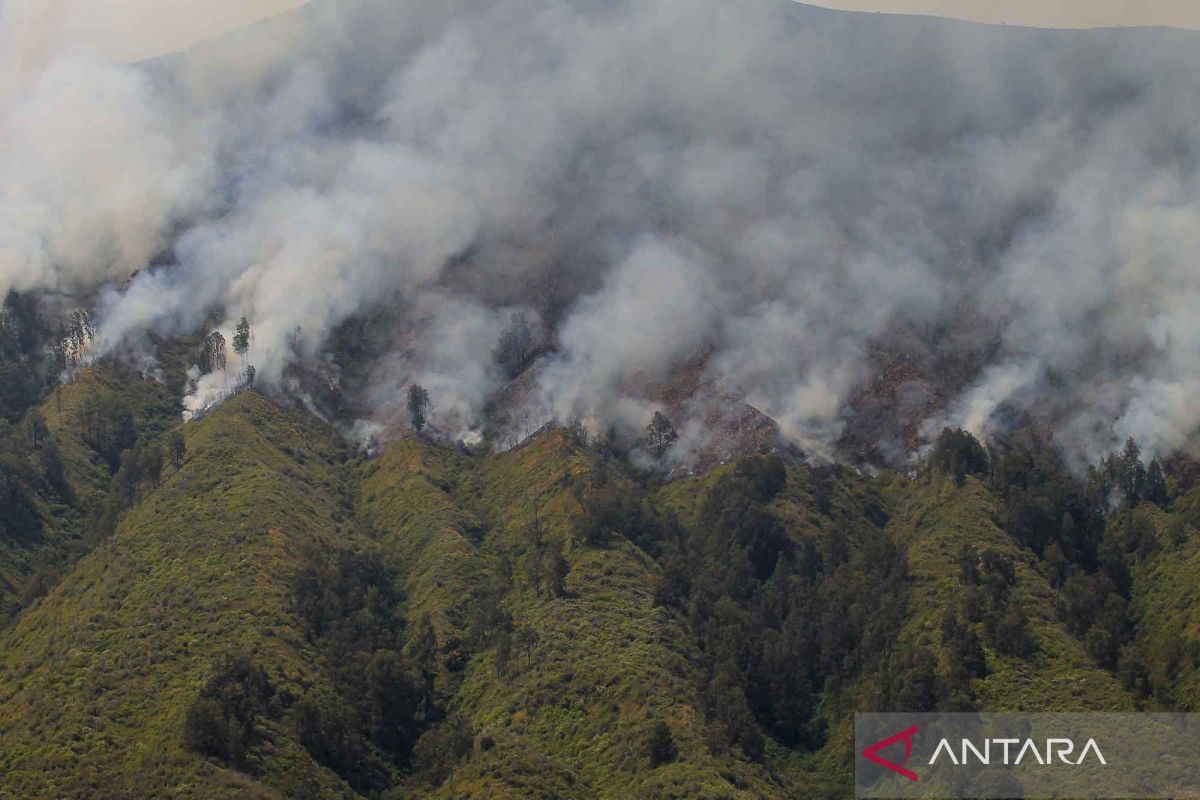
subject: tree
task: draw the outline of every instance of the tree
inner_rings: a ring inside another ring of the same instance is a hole
[[[181,432],[176,429],[166,436],[166,448],[172,464],[176,469],[180,468],[186,455],[186,442]]]
[[[240,358],[244,359],[248,352],[250,344],[250,326],[245,316],[242,316],[236,328],[235,334],[232,340],[232,346],[234,351]]]
[[[656,768],[661,765],[672,762],[677,758],[678,753],[669,724],[663,721],[658,721],[652,727],[647,740],[647,751],[651,768]]]
[[[45,417],[41,410],[35,407],[27,413],[24,422],[27,431],[29,435],[30,445],[33,449],[37,449],[46,439],[49,435],[49,429],[46,422]]]
[[[507,624],[499,626],[494,634],[496,652],[494,664],[497,676],[503,677],[507,676],[513,650],[513,635],[511,618],[506,618]]]
[[[1133,438],[1128,438],[1121,453],[1113,454],[1103,461],[1101,467],[1110,488],[1114,488],[1127,506],[1134,507],[1143,497],[1147,476],[1146,468],[1140,458],[1140,449]]]
[[[501,332],[493,352],[493,359],[503,370],[509,379],[516,378],[524,369],[532,354],[532,335],[526,314],[524,312],[512,314],[509,325]]]
[[[428,613],[421,618],[417,632],[409,646],[409,654],[418,672],[423,687],[428,693],[432,690],[438,671],[438,646],[437,635],[430,618]]]
[[[36,356],[43,342],[50,333],[38,310],[38,304],[34,295],[21,293],[11,288],[6,295],[0,315],[0,358],[12,359]]]
[[[428,420],[428,415],[433,407],[428,391],[419,384],[411,384],[408,393],[407,406],[412,426],[418,432],[422,431]]]
[[[147,480],[155,487],[159,486],[164,462],[163,450],[157,446],[153,446],[143,441],[134,446],[133,455],[136,459],[136,474],[139,481]]]
[[[969,678],[978,678],[987,676],[986,658],[981,644],[972,626],[961,623],[953,609],[943,619],[942,632],[944,644],[948,653],[952,670],[961,670]]]
[[[261,740],[259,720],[268,710],[275,691],[265,672],[244,656],[229,657],[208,682],[187,712],[184,727],[184,744],[190,751],[238,766],[245,765],[249,750]]]
[[[123,451],[133,446],[138,434],[132,411],[122,399],[108,394],[92,394],[84,402],[78,415],[83,431],[83,441],[106,461],[112,471],[116,472]]]
[[[1144,499],[1157,505],[1161,508],[1166,508],[1168,501],[1168,492],[1166,479],[1159,462],[1156,458],[1150,464],[1146,474],[1144,490]]]
[[[986,624],[990,631],[996,649],[1004,654],[1017,657],[1027,657],[1037,649],[1027,627],[1028,619],[1018,602],[1010,597],[1006,606],[987,620]]]
[[[218,331],[214,331],[204,338],[201,356],[201,369],[206,373],[213,372],[220,368],[223,372],[226,368],[226,341],[223,335]]]
[[[678,435],[670,420],[660,411],[656,411],[646,430],[646,439],[647,447],[657,460],[661,460],[677,441]]]
[[[522,626],[516,629],[514,636],[514,644],[525,653],[527,670],[532,667],[532,654],[538,643],[539,639],[537,632],[531,627],[527,626]]]
[[[563,552],[561,541],[555,540],[549,548],[545,556],[547,576],[547,585],[552,596],[557,598],[566,596],[566,579],[570,571],[570,566]]]
[[[953,477],[957,485],[962,486],[967,475],[982,475],[987,472],[989,461],[988,453],[983,447],[969,432],[959,429],[944,428],[939,436],[929,459],[930,466],[936,470]]]

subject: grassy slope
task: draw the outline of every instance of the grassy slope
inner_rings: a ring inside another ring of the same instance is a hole
[[[1029,627],[1039,651],[1027,659],[1004,656],[985,644],[989,675],[972,683],[980,707],[990,711],[1024,711],[1129,710],[1134,702],[1111,674],[1097,667],[1056,617],[1053,591],[1044,577],[1034,569],[1034,554],[1021,548],[998,527],[996,501],[984,485],[972,477],[960,489],[950,479],[936,479],[928,486],[896,479],[889,490],[893,515],[890,525],[895,539],[907,547],[911,573],[915,581],[909,620],[903,634],[941,653],[939,628],[944,611],[955,603],[960,589],[957,558],[961,545],[998,550],[1016,560],[1017,584],[1014,589],[1029,620]]]
[[[313,541],[333,549],[347,536],[336,518],[342,506],[330,436],[301,416],[272,408],[260,396],[247,392],[198,424],[185,426],[189,453],[184,465],[128,514],[115,537],[86,556],[49,596],[0,637],[0,797],[147,797],[278,796],[263,784],[185,753],[180,743],[186,709],[223,653],[250,652],[280,686],[321,680],[289,605],[287,589],[298,547]],[[297,746],[282,739],[260,767],[270,784],[311,796],[333,795],[334,779],[314,766]]]
[[[252,778],[188,754],[181,748],[182,717],[222,655],[248,651],[281,689],[328,685],[328,666],[306,644],[288,590],[300,549],[312,544],[331,550],[377,539],[400,576],[410,622],[429,616],[444,656],[462,645],[485,586],[495,586],[503,555],[515,568],[502,602],[517,627],[537,631],[534,646],[516,650],[508,674],[497,674],[494,651],[483,649],[460,671],[443,671],[438,683],[451,711],[471,723],[473,746],[442,781],[418,774],[390,797],[745,797],[834,796],[845,785],[850,711],[867,703],[873,687],[855,684],[825,701],[847,715],[824,752],[803,758],[771,746],[768,768],[708,751],[696,681],[694,640],[677,616],[651,603],[660,570],[652,559],[619,536],[603,547],[589,547],[572,533],[578,489],[590,480],[596,464],[561,432],[551,431],[504,455],[479,460],[414,441],[399,442],[380,457],[351,471],[329,429],[247,393],[185,428],[189,457],[127,515],[114,538],[97,546],[51,594],[0,635],[0,797],[350,796],[332,774],[316,766],[285,730],[272,728]],[[827,515],[816,513],[807,468],[790,468],[787,487],[770,506],[794,537],[824,537],[840,529],[853,547],[869,506],[883,504],[892,514],[887,531],[907,548],[913,580],[912,609],[901,637],[940,650],[940,616],[958,597],[957,554],[962,543],[999,548],[1018,560],[1018,594],[1041,650],[1027,662],[987,653],[991,674],[974,685],[981,706],[990,710],[1128,708],[1133,702],[1111,675],[1095,667],[1054,616],[1052,591],[1025,554],[998,528],[994,497],[973,478],[964,486],[842,475]],[[1200,558],[1154,558],[1136,578],[1135,597],[1144,616],[1192,629],[1192,611],[1149,589],[1166,579],[1186,583]],[[523,554],[536,507],[545,539],[562,541],[570,567],[565,598],[536,593],[525,576]],[[62,433],[69,474],[82,487],[102,480],[70,426],[72,408],[83,385],[46,414]],[[690,526],[705,493],[729,466],[660,488],[654,501]],[[652,770],[644,747],[648,730],[659,719],[670,724],[679,760]]]
[[[139,434],[153,435],[164,430],[178,419],[178,403],[169,389],[161,383],[142,379],[130,373],[100,368],[89,368],[72,381],[56,389],[41,406],[49,429],[57,435],[67,478],[81,504],[85,505],[105,492],[110,478],[108,467],[85,442],[79,416],[86,402],[104,396],[121,398],[130,405]]]
[[[1173,688],[1172,709],[1193,711],[1200,707],[1200,637],[1200,540],[1193,525],[1194,509],[1200,501],[1200,487],[1175,503],[1175,513],[1169,514],[1146,502],[1135,513],[1148,517],[1158,533],[1163,549],[1132,568],[1133,585],[1130,609],[1138,630],[1137,642],[1148,668],[1155,677]],[[1184,539],[1178,543],[1172,542],[1172,525],[1179,526]]]
[[[477,498],[474,467],[470,460],[452,451],[433,448],[415,441],[401,441],[362,468],[357,508],[360,518],[380,541],[403,578],[409,620],[417,621],[428,614],[442,643],[465,635],[467,613],[492,560],[477,547],[469,534],[478,536],[485,524],[472,508]]]
[[[681,625],[663,610],[651,607],[659,570],[651,558],[619,538],[608,547],[591,548],[573,539],[570,519],[580,511],[573,487],[588,478],[593,463],[556,430],[503,455],[479,463],[412,442],[400,443],[370,468],[362,489],[378,526],[382,509],[391,509],[390,523],[382,523],[384,540],[409,562],[410,618],[428,611],[441,626],[441,636],[461,634],[455,611],[469,606],[471,591],[496,565],[499,553],[508,552],[518,566],[512,589],[503,600],[517,627],[536,629],[539,641],[528,651],[518,651],[508,675],[498,676],[490,651],[477,656],[467,669],[451,709],[469,719],[479,738],[493,741],[489,750],[478,746],[438,788],[417,782],[397,794],[418,797],[762,797],[770,793],[762,770],[709,754],[702,740],[702,716],[691,673],[695,653]],[[567,597],[553,599],[536,594],[523,576],[520,557],[536,504],[544,538],[564,541],[571,567]],[[644,744],[651,723],[667,720],[681,754],[677,762],[651,770]],[[473,545],[461,531],[489,528],[480,548]]]
[[[57,441],[66,481],[70,488],[69,497],[50,491],[39,491],[36,502],[43,526],[42,534],[33,541],[0,541],[0,625],[5,622],[4,609],[16,611],[41,592],[35,583],[50,584],[95,543],[86,540],[89,504],[102,502],[110,480],[109,468],[84,441],[78,415],[86,399],[105,395],[123,398],[131,405],[139,432],[154,435],[177,417],[176,404],[167,388],[157,382],[141,380],[135,376],[98,369],[88,369],[72,382],[56,389],[41,406],[47,427]]]
[[[890,527],[896,540],[906,545],[914,584],[910,618],[903,634],[940,651],[942,613],[954,603],[960,591],[958,557],[960,546],[991,547],[1013,558],[1016,564],[1016,593],[1028,618],[1031,633],[1039,651],[1024,660],[999,654],[984,639],[989,675],[972,684],[981,708],[991,711],[1064,711],[1132,709],[1132,700],[1112,675],[1094,664],[1056,616],[1054,591],[1034,566],[1033,554],[1019,547],[998,525],[996,501],[986,487],[976,479],[967,479],[965,487],[956,487],[951,480],[936,480],[929,486],[896,480],[890,490],[894,515]]]

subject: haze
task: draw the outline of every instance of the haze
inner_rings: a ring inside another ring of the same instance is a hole
[[[1164,26],[1200,28],[1200,5],[1191,0],[1069,0],[1065,2],[1049,2],[1043,0],[919,0],[828,0],[816,4],[829,8],[949,17],[990,23],[1041,27],[1076,28],[1125,26]]]
[[[37,37],[52,49],[64,45],[84,45],[95,47],[114,60],[131,61],[178,49],[304,4],[305,0],[208,0],[204,5],[182,0],[9,0],[0,4],[0,8],[9,13],[24,9],[29,25],[38,27],[44,35]],[[839,9],[952,17],[986,22],[1047,27],[1082,27],[1155,25],[1200,28],[1200,5],[1189,0],[1071,0],[1065,3],[1040,0],[827,0],[816,4]]]

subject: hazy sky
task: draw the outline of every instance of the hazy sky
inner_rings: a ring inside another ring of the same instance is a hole
[[[1051,27],[1077,27],[1157,25],[1200,28],[1200,3],[1195,0],[825,0],[814,4],[835,8],[921,14],[964,18],[988,22]]]
[[[178,49],[301,4],[302,0],[111,0],[0,0],[0,12],[5,26],[17,28],[15,38],[35,51],[22,54],[21,60],[28,63],[61,46],[81,44],[98,48],[109,57],[122,60],[135,60]]]
[[[178,0],[0,0],[0,8],[9,10],[9,20],[39,28],[39,38],[51,47],[64,43],[86,43],[117,59],[133,60],[185,47],[195,42],[302,4],[305,0]],[[970,0],[824,0],[815,4],[836,8],[959,17],[990,22],[1040,26],[1079,27],[1122,25],[1168,25],[1200,28],[1200,2],[1193,0]]]

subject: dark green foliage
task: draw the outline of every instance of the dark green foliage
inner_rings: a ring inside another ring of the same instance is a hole
[[[407,407],[411,425],[416,432],[421,432],[427,423],[428,416],[433,406],[427,390],[419,384],[414,384],[409,387],[407,398]]]
[[[36,365],[29,362],[0,361],[0,417],[13,423],[20,419],[25,410],[39,402],[44,392],[45,383],[38,370]]]
[[[177,430],[167,434],[165,445],[168,456],[172,465],[177,469],[181,467],[186,456],[187,449],[185,440],[182,434]]]
[[[826,467],[815,467],[810,469],[810,485],[812,490],[814,502],[818,512],[825,516],[830,516],[833,507],[832,502],[832,495],[836,482],[834,469]]]
[[[1142,499],[1147,473],[1144,465],[1140,458],[1140,449],[1131,437],[1126,442],[1122,452],[1111,456],[1102,463],[1102,468],[1105,472],[1110,483],[1116,490],[1127,506],[1133,507]]]
[[[116,471],[120,464],[122,453],[133,445],[138,436],[132,409],[127,402],[112,394],[102,393],[89,396],[82,407],[79,416],[84,442],[96,452],[108,465],[111,471]]]
[[[307,624],[309,637],[325,656],[336,678],[337,696],[305,697],[294,712],[302,743],[316,759],[361,791],[376,791],[390,786],[393,771],[407,767],[414,746],[423,729],[438,718],[432,686],[438,670],[436,637],[427,619],[423,620],[409,648],[409,657],[403,657],[405,625],[399,613],[400,594],[396,591],[393,576],[378,554],[341,551],[329,556],[315,550],[307,554],[305,566],[296,577],[293,590],[297,610]]]
[[[614,536],[623,536],[652,555],[658,554],[665,543],[678,538],[678,530],[673,520],[659,513],[650,504],[642,491],[630,483],[618,477],[616,467],[601,461],[599,467],[591,483],[577,488],[577,496],[583,511],[573,522],[575,537],[594,547],[603,546]]]
[[[524,561],[529,581],[535,591],[553,598],[566,597],[566,579],[570,570],[570,565],[565,556],[562,541],[557,539],[547,541],[542,538],[540,524],[535,515],[535,521],[529,528]]]
[[[58,371],[43,363],[44,347],[50,334],[49,328],[41,317],[35,296],[10,290],[6,296],[0,312],[0,417],[14,423],[21,419],[25,411],[39,402]]]
[[[30,411],[22,425],[15,427],[0,419],[0,540],[31,542],[41,539],[44,524],[39,507],[39,498],[69,501],[73,499],[65,479],[57,438],[50,433],[40,412],[35,409]]]
[[[821,693],[849,683],[865,672],[876,669],[901,623],[907,593],[904,556],[880,528],[860,522],[856,528],[857,546],[852,546],[841,529],[834,526],[822,541],[796,543],[766,506],[786,487],[787,475],[780,459],[771,456],[746,459],[711,485],[701,504],[696,524],[684,541],[664,551],[664,578],[656,596],[660,603],[684,610],[703,650],[705,706],[724,734],[715,738],[716,747],[738,745],[750,760],[760,759],[764,751],[759,726],[787,746],[813,750],[821,745],[830,721],[818,710]]]
[[[737,463],[735,473],[743,484],[749,495],[758,503],[768,503],[780,493],[786,484],[787,474],[783,460],[777,454],[744,458]]]
[[[1028,629],[1028,618],[1012,591],[1017,582],[1016,567],[1012,557],[990,547],[978,553],[965,545],[958,555],[960,578],[965,585],[961,598],[963,614],[968,622],[982,622],[984,630],[995,648],[1004,654],[1022,657],[1032,654],[1037,647]]]
[[[390,785],[392,778],[391,770],[372,747],[363,730],[362,719],[343,697],[323,693],[316,696],[303,698],[296,706],[293,716],[299,740],[316,762],[332,770],[358,791],[379,791]]]
[[[971,682],[975,679],[986,677],[988,673],[984,650],[972,624],[960,620],[956,612],[952,609],[943,617],[942,630],[942,644],[947,656],[947,673],[943,684],[940,688],[939,709],[949,711],[967,711],[975,709],[975,697]]]
[[[942,690],[937,673],[936,657],[926,648],[914,647],[892,655],[882,670],[881,681],[882,707],[892,711],[917,713],[937,710]]]
[[[1056,547],[1056,557],[1078,565],[1089,571],[1096,567],[1097,550],[1104,528],[1104,488],[1095,482],[1084,484],[1073,478],[1063,464],[1056,450],[1035,439],[1027,446],[1016,448],[994,462],[992,485],[994,489],[1005,502],[1004,529],[1021,544],[1042,556],[1050,546]]]
[[[540,638],[536,630],[532,626],[525,625],[515,628],[512,638],[512,644],[516,653],[524,657],[524,667],[527,671],[532,668],[532,656]]]
[[[1019,604],[1010,598],[985,619],[985,627],[997,648],[1001,653],[1021,658],[1029,657],[1036,649],[1036,645],[1029,632],[1027,616]]]
[[[1165,509],[1168,505],[1168,489],[1165,475],[1158,460],[1153,460],[1147,470],[1143,494],[1145,500]]]
[[[1083,639],[1090,656],[1107,669],[1117,668],[1121,646],[1127,641],[1131,629],[1126,602],[1107,575],[1100,573],[1095,575],[1077,574],[1066,580],[1060,591],[1059,607],[1062,618],[1073,634]]]
[[[223,662],[188,710],[184,727],[185,746],[192,751],[233,766],[246,767],[251,748],[262,741],[260,721],[269,711],[276,693],[266,673],[244,656],[236,656]]]
[[[414,750],[413,757],[414,766],[428,782],[435,786],[440,785],[448,776],[453,765],[463,759],[471,752],[474,735],[469,722],[463,717],[455,716],[422,735]]]
[[[250,342],[250,326],[246,317],[242,316],[237,325],[235,334],[232,340],[232,347],[235,353],[244,359],[249,350]]]
[[[944,618],[942,630],[943,644],[946,649],[952,669],[960,669],[970,678],[984,678],[988,673],[984,651],[973,627],[961,621],[952,609]]]
[[[19,539],[27,540],[37,538],[42,531],[42,523],[34,504],[33,494],[29,489],[23,474],[25,470],[20,462],[10,456],[0,456],[0,538]]]
[[[655,459],[662,460],[678,439],[678,434],[670,420],[661,411],[656,411],[646,430],[645,440],[647,449]]]
[[[756,458],[740,463],[734,474],[718,482],[706,497],[700,512],[700,525],[707,533],[706,543],[711,560],[723,563],[726,569],[726,591],[737,598],[748,597],[753,591],[757,582],[767,580],[781,558],[790,558],[794,547],[780,523],[762,507],[781,490],[786,476],[778,459]]]
[[[765,739],[755,727],[747,726],[742,728],[738,738],[738,744],[747,759],[755,763],[762,763],[765,756]]]
[[[654,768],[673,761],[677,758],[678,753],[670,727],[666,722],[658,721],[651,728],[646,744],[646,748],[651,768]]]
[[[958,485],[962,486],[967,475],[983,476],[987,473],[989,462],[988,453],[972,435],[965,430],[944,428],[939,436],[929,457],[929,464],[932,469],[953,477]]]
[[[0,315],[0,360],[11,361],[30,359],[39,355],[46,340],[50,334],[50,329],[41,316],[35,296],[10,289],[6,295]]]

